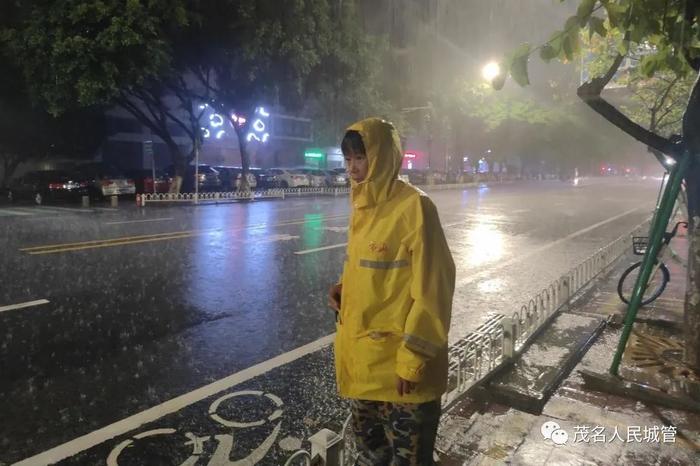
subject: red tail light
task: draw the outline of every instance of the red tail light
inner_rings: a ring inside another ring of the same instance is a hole
[[[102,180],[101,184],[104,186],[108,186],[114,184],[114,182],[113,180],[105,179],[106,180]]]
[[[79,186],[85,188],[83,187],[88,187],[89,185],[89,183],[85,181],[79,183]]]
[[[63,188],[63,184],[61,183],[49,183],[48,187],[52,190],[58,189],[62,189]]]

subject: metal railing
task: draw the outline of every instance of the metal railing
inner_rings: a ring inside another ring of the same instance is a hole
[[[182,202],[199,203],[212,203],[246,201],[258,199],[310,196],[332,196],[349,195],[351,187],[298,187],[296,188],[278,188],[261,190],[222,192],[176,193],[145,193],[136,195],[136,204],[143,207],[148,203],[174,203]],[[426,191],[432,191],[458,189],[490,184],[511,182],[511,179],[494,180],[474,181],[455,184],[428,184],[417,186]]]
[[[447,409],[464,394],[520,354],[557,313],[567,308],[579,295],[582,290],[621,256],[631,246],[631,237],[639,230],[646,231],[648,227],[638,226],[631,234],[622,236],[596,252],[546,287],[510,316],[495,314],[468,335],[451,345],[449,352],[448,390],[442,397],[443,410]],[[302,457],[306,459],[306,465],[343,466],[353,459],[345,440],[349,438],[347,430],[350,418],[345,421],[341,436],[327,429],[312,437],[312,452],[301,450],[290,457],[285,466],[292,466],[295,460]]]
[[[254,191],[216,192],[184,193],[158,193],[136,194],[136,200],[137,206],[144,206],[148,203],[171,203],[173,202],[208,203],[246,201],[260,199],[275,198],[279,198],[283,199],[290,196],[303,196],[326,195],[336,196],[349,194],[350,189],[347,187],[305,187],[301,188],[283,188]]]

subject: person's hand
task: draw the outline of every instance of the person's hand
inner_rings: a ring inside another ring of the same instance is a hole
[[[337,312],[340,312],[341,295],[342,289],[342,284],[335,284],[330,287],[328,294],[328,302],[329,306]]]
[[[416,387],[416,383],[398,377],[396,386],[399,396],[407,395],[411,393]]]

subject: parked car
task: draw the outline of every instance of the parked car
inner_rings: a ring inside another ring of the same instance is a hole
[[[90,195],[94,197],[104,197],[116,195],[122,195],[135,194],[136,190],[135,184],[133,179],[129,178],[116,168],[110,165],[100,162],[91,162],[75,166],[71,172],[71,176],[87,182]]]
[[[409,169],[400,170],[400,174],[408,176],[410,183],[414,185],[423,185],[427,183],[427,175],[426,171],[422,170],[413,169],[407,170]]]
[[[131,170],[126,172],[126,174],[129,178],[134,180],[135,187],[137,193],[168,193],[170,184],[169,180],[165,173],[161,170],[156,170],[155,175],[155,182],[154,184],[153,171],[148,169],[142,169],[140,170]]]
[[[68,172],[51,170],[53,171],[35,171],[27,173],[11,182],[7,190],[7,196],[10,201],[21,199],[31,199],[37,204],[41,204],[47,201],[54,200],[63,200],[76,199],[83,195],[88,195],[88,182],[72,177]]]
[[[328,185],[326,175],[322,170],[318,169],[303,168],[298,171],[307,175],[309,179],[309,185],[313,187],[324,187]]]
[[[286,188],[305,187],[310,185],[309,177],[305,174],[297,170],[293,169],[272,168],[267,170],[270,179],[277,187]]]
[[[447,174],[444,172],[436,170],[429,170],[426,175],[426,180],[427,182],[427,177],[432,177],[434,183],[439,184],[445,183],[447,180]]]
[[[270,172],[270,169],[252,169],[251,171],[253,172],[257,180],[257,187],[260,189],[272,189],[281,187],[281,181],[276,174]]]
[[[345,169],[333,169],[324,171],[326,178],[327,185],[336,187],[341,186],[347,186],[349,183],[349,178]]]
[[[231,191],[240,189],[242,178],[243,169],[240,167],[218,166],[213,168],[219,173],[222,191]],[[250,170],[246,176],[250,189],[255,189],[257,186],[257,180],[254,174]]]
[[[198,192],[216,191],[221,190],[221,182],[219,172],[210,166],[205,164],[200,164],[196,172],[194,164],[186,166],[186,172],[183,176],[182,185],[179,192],[187,193],[191,193],[195,191],[195,176],[197,176]],[[174,166],[170,165],[166,170],[170,185],[174,184],[175,172]]]

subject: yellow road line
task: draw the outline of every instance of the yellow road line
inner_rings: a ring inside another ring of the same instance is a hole
[[[67,243],[47,245],[25,248],[21,248],[20,251],[27,252],[48,249],[55,249],[65,247],[88,245],[94,245],[113,242],[121,242],[131,240],[139,240],[149,238],[156,238],[175,235],[186,234],[201,232],[206,232],[207,230],[191,230],[189,231],[184,231],[145,235],[121,237],[99,240],[93,240],[71,243]],[[212,231],[216,230],[208,230]]]
[[[226,230],[217,229],[197,230],[189,230],[174,232],[144,235],[120,237],[108,239],[46,245],[18,249],[32,255],[48,254],[116,246],[185,238],[216,232],[227,232],[229,233],[246,230],[251,230],[307,223],[308,219],[302,220],[295,220],[277,223],[276,224],[264,223]],[[348,217],[348,215],[337,215],[322,218],[325,220],[331,220]]]
[[[175,235],[157,238],[146,238],[138,240],[131,240],[120,242],[114,242],[102,244],[94,244],[61,248],[53,249],[47,249],[39,251],[32,251],[27,253],[31,255],[36,255],[49,254],[99,248],[119,246],[120,245],[126,245],[168,240],[192,237],[202,233],[186,233],[188,234]]]

